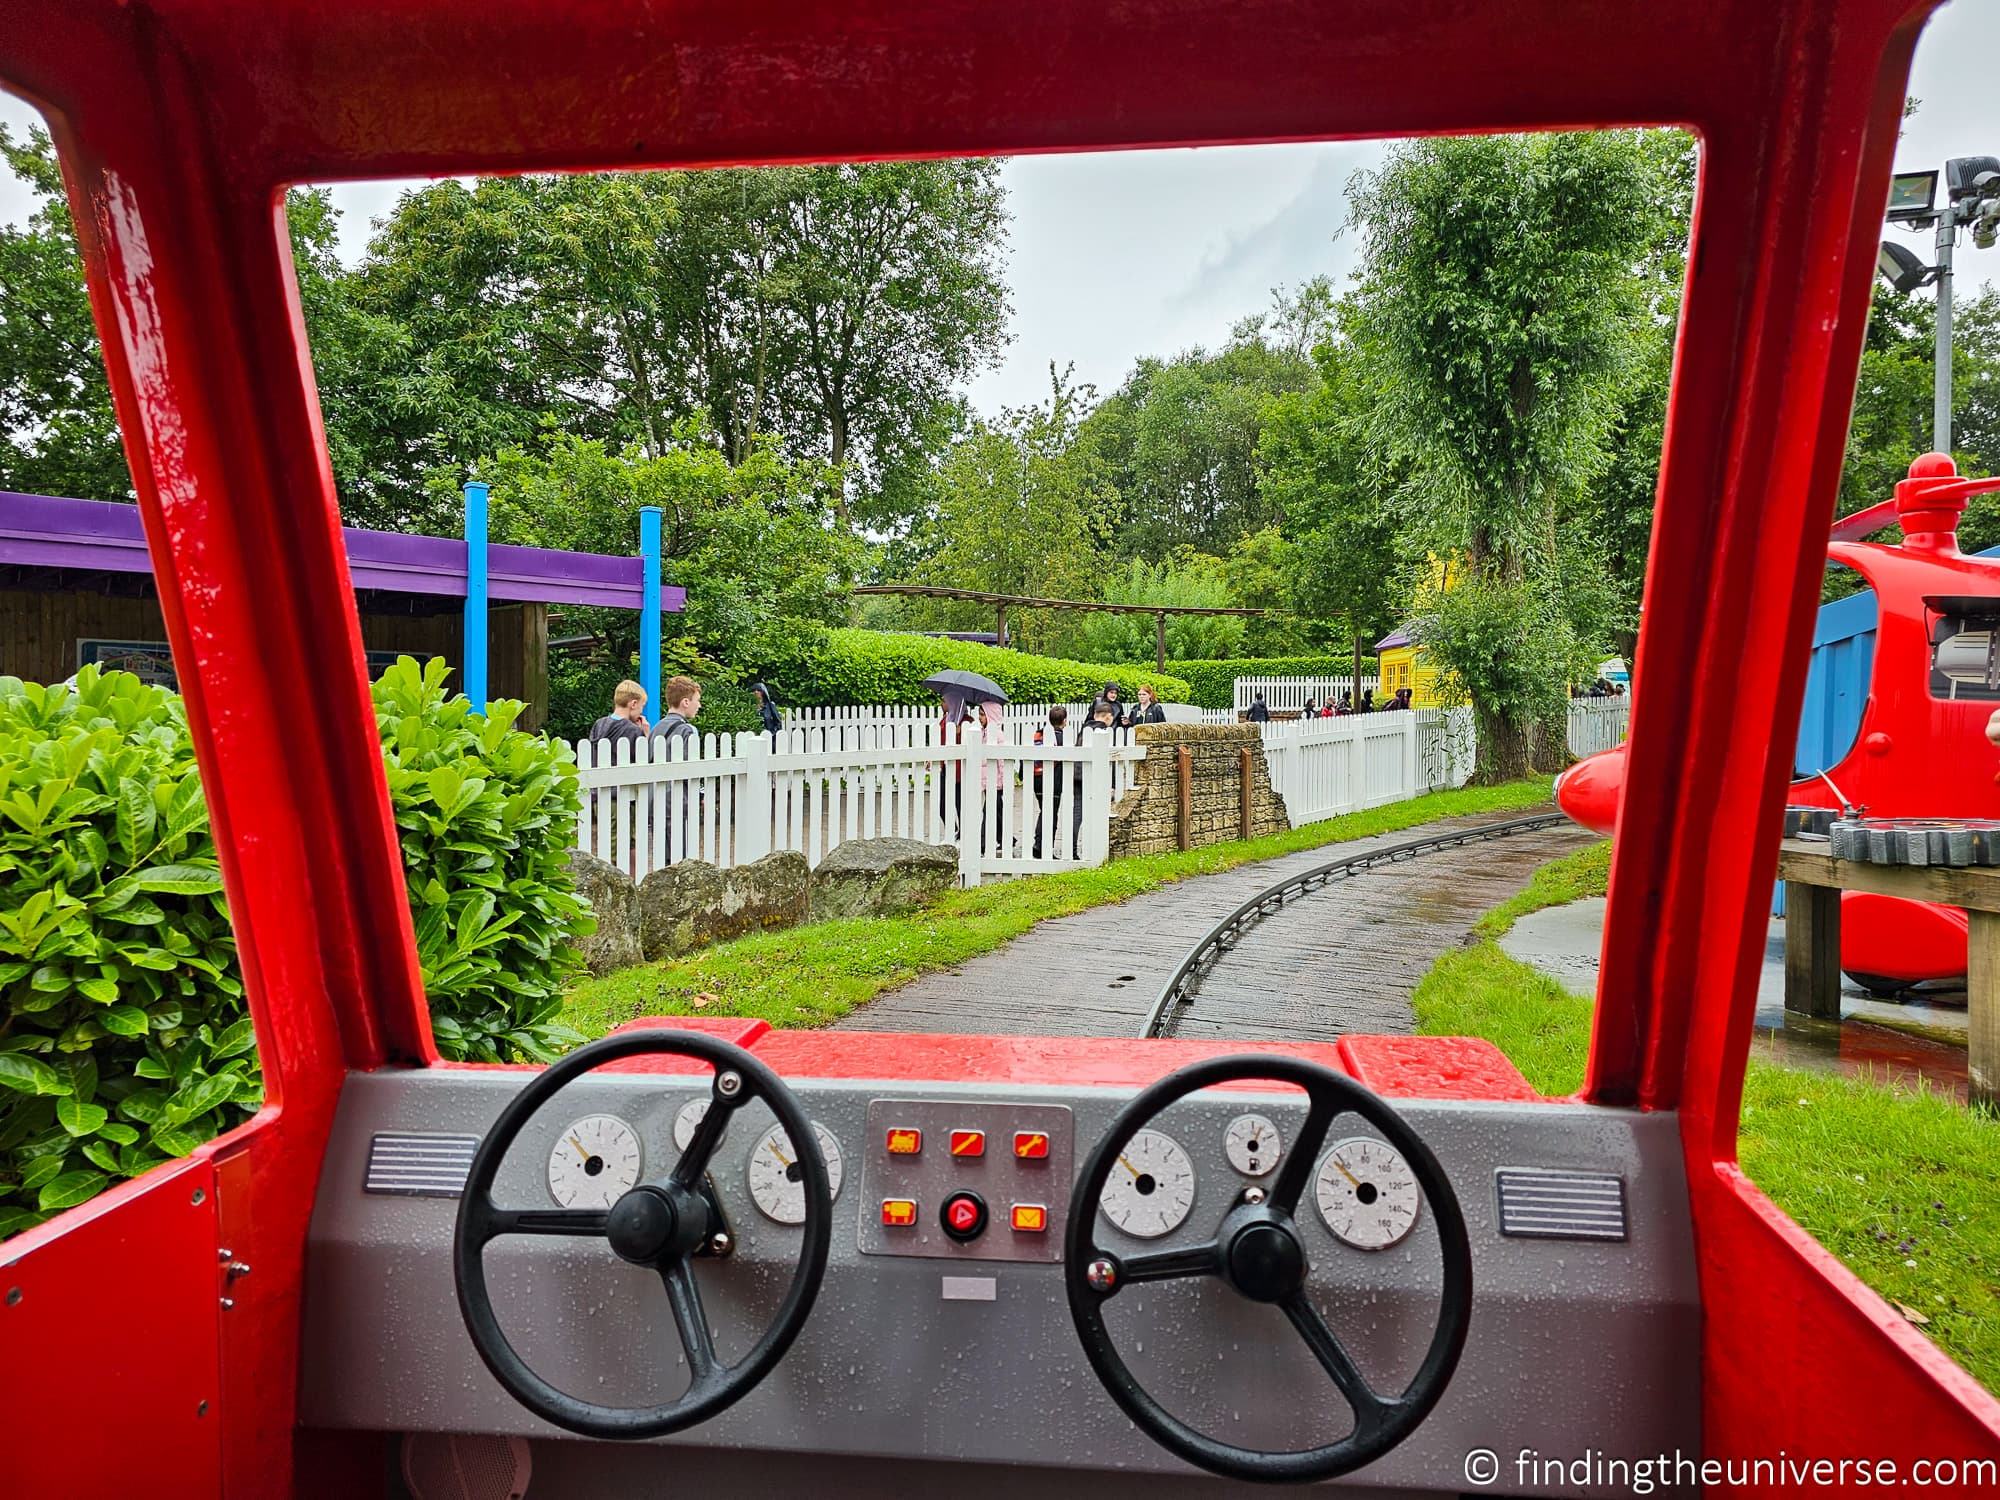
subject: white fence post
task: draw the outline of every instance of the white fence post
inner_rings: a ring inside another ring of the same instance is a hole
[[[735,735],[734,754],[744,762],[739,774],[734,837],[735,863],[747,864],[772,852],[777,796],[771,768],[772,745],[770,737],[762,732]]]

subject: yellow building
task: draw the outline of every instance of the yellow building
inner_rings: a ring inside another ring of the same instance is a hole
[[[1442,704],[1437,692],[1438,668],[1424,659],[1424,653],[1411,637],[1411,625],[1406,624],[1376,643],[1379,678],[1375,701],[1379,705],[1393,698],[1398,691],[1406,688],[1411,690],[1412,707],[1433,707]]]

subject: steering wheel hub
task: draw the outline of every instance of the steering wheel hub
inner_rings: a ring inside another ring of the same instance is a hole
[[[673,1204],[666,1194],[651,1186],[639,1186],[622,1195],[609,1212],[606,1228],[606,1238],[615,1253],[628,1262],[648,1266],[655,1264],[675,1240],[679,1217]]]
[[[1235,1289],[1252,1300],[1267,1303],[1278,1303],[1303,1288],[1308,1267],[1303,1248],[1289,1224],[1267,1219],[1245,1225],[1229,1240],[1225,1266],[1226,1278]]]

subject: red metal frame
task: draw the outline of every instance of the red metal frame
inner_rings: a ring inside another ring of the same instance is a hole
[[[260,1119],[202,1154],[218,1175],[219,1228],[256,1264],[226,1315],[189,1298],[145,1302],[145,1335],[167,1349],[221,1343],[221,1486],[227,1494],[276,1495],[291,1485],[299,1275],[316,1171],[345,1069],[433,1060],[280,205],[285,183],[349,177],[1251,142],[1499,128],[1678,122],[1700,132],[1705,155],[1650,568],[1625,822],[1615,859],[1589,1099],[1680,1111],[1705,1304],[1705,1439],[1710,1455],[2000,1453],[2000,1408],[1767,1204],[1733,1167],[1737,1111],[1778,821],[1910,52],[1932,0],[1693,0],[1579,8],[1570,0],[1167,0],[1119,7],[1095,1],[681,0],[648,10],[619,0],[19,0],[0,9],[0,76],[47,112],[59,142],[172,642],[183,676],[272,1095]],[[134,1309],[107,1296],[78,1302],[66,1339],[0,1371],[0,1392],[28,1411],[27,1392],[90,1388],[102,1344],[130,1338]],[[23,1276],[91,1265],[87,1226],[181,1185],[166,1173],[9,1248]],[[34,1447],[92,1455],[108,1440],[80,1401]],[[143,1452],[172,1434],[119,1412],[116,1442]],[[308,682],[320,709],[306,717],[273,712]],[[169,1359],[154,1383],[186,1382]]]

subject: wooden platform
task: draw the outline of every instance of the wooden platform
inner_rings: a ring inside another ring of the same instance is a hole
[[[1412,1028],[1409,992],[1441,953],[1462,940],[1480,915],[1523,887],[1539,865],[1594,841],[1594,834],[1564,826],[1421,857],[1331,885],[1265,920],[1213,972],[1174,1032],[1182,1037],[1328,1040],[1349,1032],[1408,1033]],[[1026,936],[951,971],[926,976],[871,1003],[837,1023],[842,1029],[1135,1037],[1152,1002],[1185,952],[1234,907],[1285,876],[1352,853],[1441,831],[1520,816],[1511,812],[1492,818],[1452,819],[1375,838],[1328,846],[1171,885],[1126,902],[1043,923]]]

